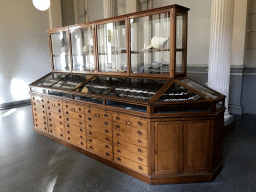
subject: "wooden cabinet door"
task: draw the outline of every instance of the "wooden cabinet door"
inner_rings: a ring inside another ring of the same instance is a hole
[[[160,123],[156,123],[155,130],[155,174],[157,175],[170,174],[178,174],[182,172],[182,122],[158,122]]]
[[[184,122],[183,143],[183,172],[186,173],[195,173],[208,172],[209,166],[209,157],[210,135],[210,120],[206,120],[202,121],[186,121]]]

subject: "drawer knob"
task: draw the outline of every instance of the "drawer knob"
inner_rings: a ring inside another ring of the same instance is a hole
[[[137,143],[142,144],[142,141],[140,140],[137,141],[139,142]]]
[[[109,140],[106,136],[105,139],[106,141],[110,141]]]
[[[89,142],[92,143],[93,142],[92,139],[89,139]]]
[[[78,123],[81,125],[84,123],[80,122]]]
[[[82,118],[81,114],[80,116],[79,114],[79,118]]]
[[[117,127],[115,128],[120,129],[120,126],[118,125],[115,126]]]
[[[83,136],[80,136],[81,139],[83,139]]]
[[[36,105],[36,103],[33,104]]]
[[[70,131],[67,131],[68,134],[70,134]]]
[[[67,121],[69,121],[69,118],[66,118]]]
[[[47,101],[48,104],[51,102]]]
[[[121,158],[119,157],[118,156],[117,161],[121,162]]]
[[[46,126],[44,129],[47,130]]]
[[[106,156],[109,156],[109,154],[110,153],[106,152]]]
[[[37,119],[34,120],[37,121]]]
[[[59,110],[58,110],[60,114],[61,112],[60,108]]]
[[[68,105],[65,105],[66,108],[68,108]]]
[[[139,166],[139,170],[141,170],[142,172],[143,168],[142,166],[141,166]]]
[[[140,131],[138,131],[138,135],[141,136],[143,133]]]
[[[42,105],[43,108],[46,106]]]
[[[45,102],[43,101],[45,100],[41,99],[42,102]]]
[[[60,120],[62,117],[63,116],[59,116]]]
[[[108,122],[104,122],[104,125],[108,126]]]
[[[107,145],[104,146],[106,147],[104,148],[109,149],[109,146]]]
[[[139,147],[138,152],[141,153],[142,153],[142,151]]]
[[[83,142],[79,143],[83,146],[84,145]]]
[[[51,127],[52,127],[52,124],[48,125]]]
[[[38,127],[38,124],[36,124],[36,127]]]
[[[118,148],[117,153],[121,154],[121,152]]]
[[[69,113],[67,110],[66,112],[67,116]]]
[[[67,123],[67,127],[70,127],[69,123],[68,125]]]
[[[92,136],[92,133],[90,132],[89,131],[89,135]]]
[[[44,110],[43,113],[46,113]]]
[[[46,119],[45,115],[44,117],[43,115],[43,119]]]
[[[33,100],[35,100],[35,97],[33,97]]]
[[[88,113],[91,114],[91,110],[88,110]]]
[[[95,114],[95,117],[99,118],[100,116],[100,114]]]
[[[121,145],[120,141],[117,141],[117,145]]]
[[[46,122],[43,123],[46,125]]]
[[[52,130],[49,131],[52,133]]]
[[[118,132],[116,135],[117,137],[121,137],[121,136]]]
[[[88,121],[91,121],[92,120],[89,116],[88,119]]]
[[[83,129],[80,129],[80,132],[83,132]]]
[[[91,128],[92,128],[92,125],[89,124],[88,127]]]
[[[33,109],[36,111],[36,108]]]
[[[121,119],[117,116],[116,115],[116,120],[120,121],[119,120]]]
[[[138,121],[138,125],[141,126],[142,126],[142,122],[140,121]]]
[[[142,162],[143,162],[143,159],[140,157],[137,159]]]
[[[63,134],[60,134],[61,137],[63,137]]]
[[[60,123],[61,126],[62,124],[62,122],[58,122]]]
[[[50,107],[47,108],[50,110]]]
[[[103,115],[105,116],[103,117],[108,118],[108,115],[106,114]]]
[[[37,116],[37,113],[35,113],[35,116]]]
[[[62,104],[58,103],[58,107],[59,106]]]
[[[110,132],[106,129],[105,128],[105,133],[108,134]]]
[[[68,137],[68,140],[70,140],[70,137]]]
[[[50,119],[49,117],[49,121],[52,121],[51,117]]]
[[[80,108],[77,109],[80,111],[82,111],[82,109]]]
[[[90,149],[93,150],[93,147],[91,146],[90,145]]]

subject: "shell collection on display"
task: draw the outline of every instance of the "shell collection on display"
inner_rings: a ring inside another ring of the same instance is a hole
[[[147,50],[152,48],[159,49],[163,49],[168,41],[170,39],[168,38],[163,37],[155,36],[151,39],[151,44],[145,48],[141,50]]]

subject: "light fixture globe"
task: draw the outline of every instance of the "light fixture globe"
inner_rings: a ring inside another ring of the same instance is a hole
[[[43,11],[47,10],[50,6],[50,0],[33,0],[33,4],[38,10]]]

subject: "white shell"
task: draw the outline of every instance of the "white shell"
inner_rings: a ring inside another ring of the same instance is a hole
[[[155,48],[159,49],[163,49],[169,38],[160,37],[158,36],[154,36],[151,40],[151,45]]]

